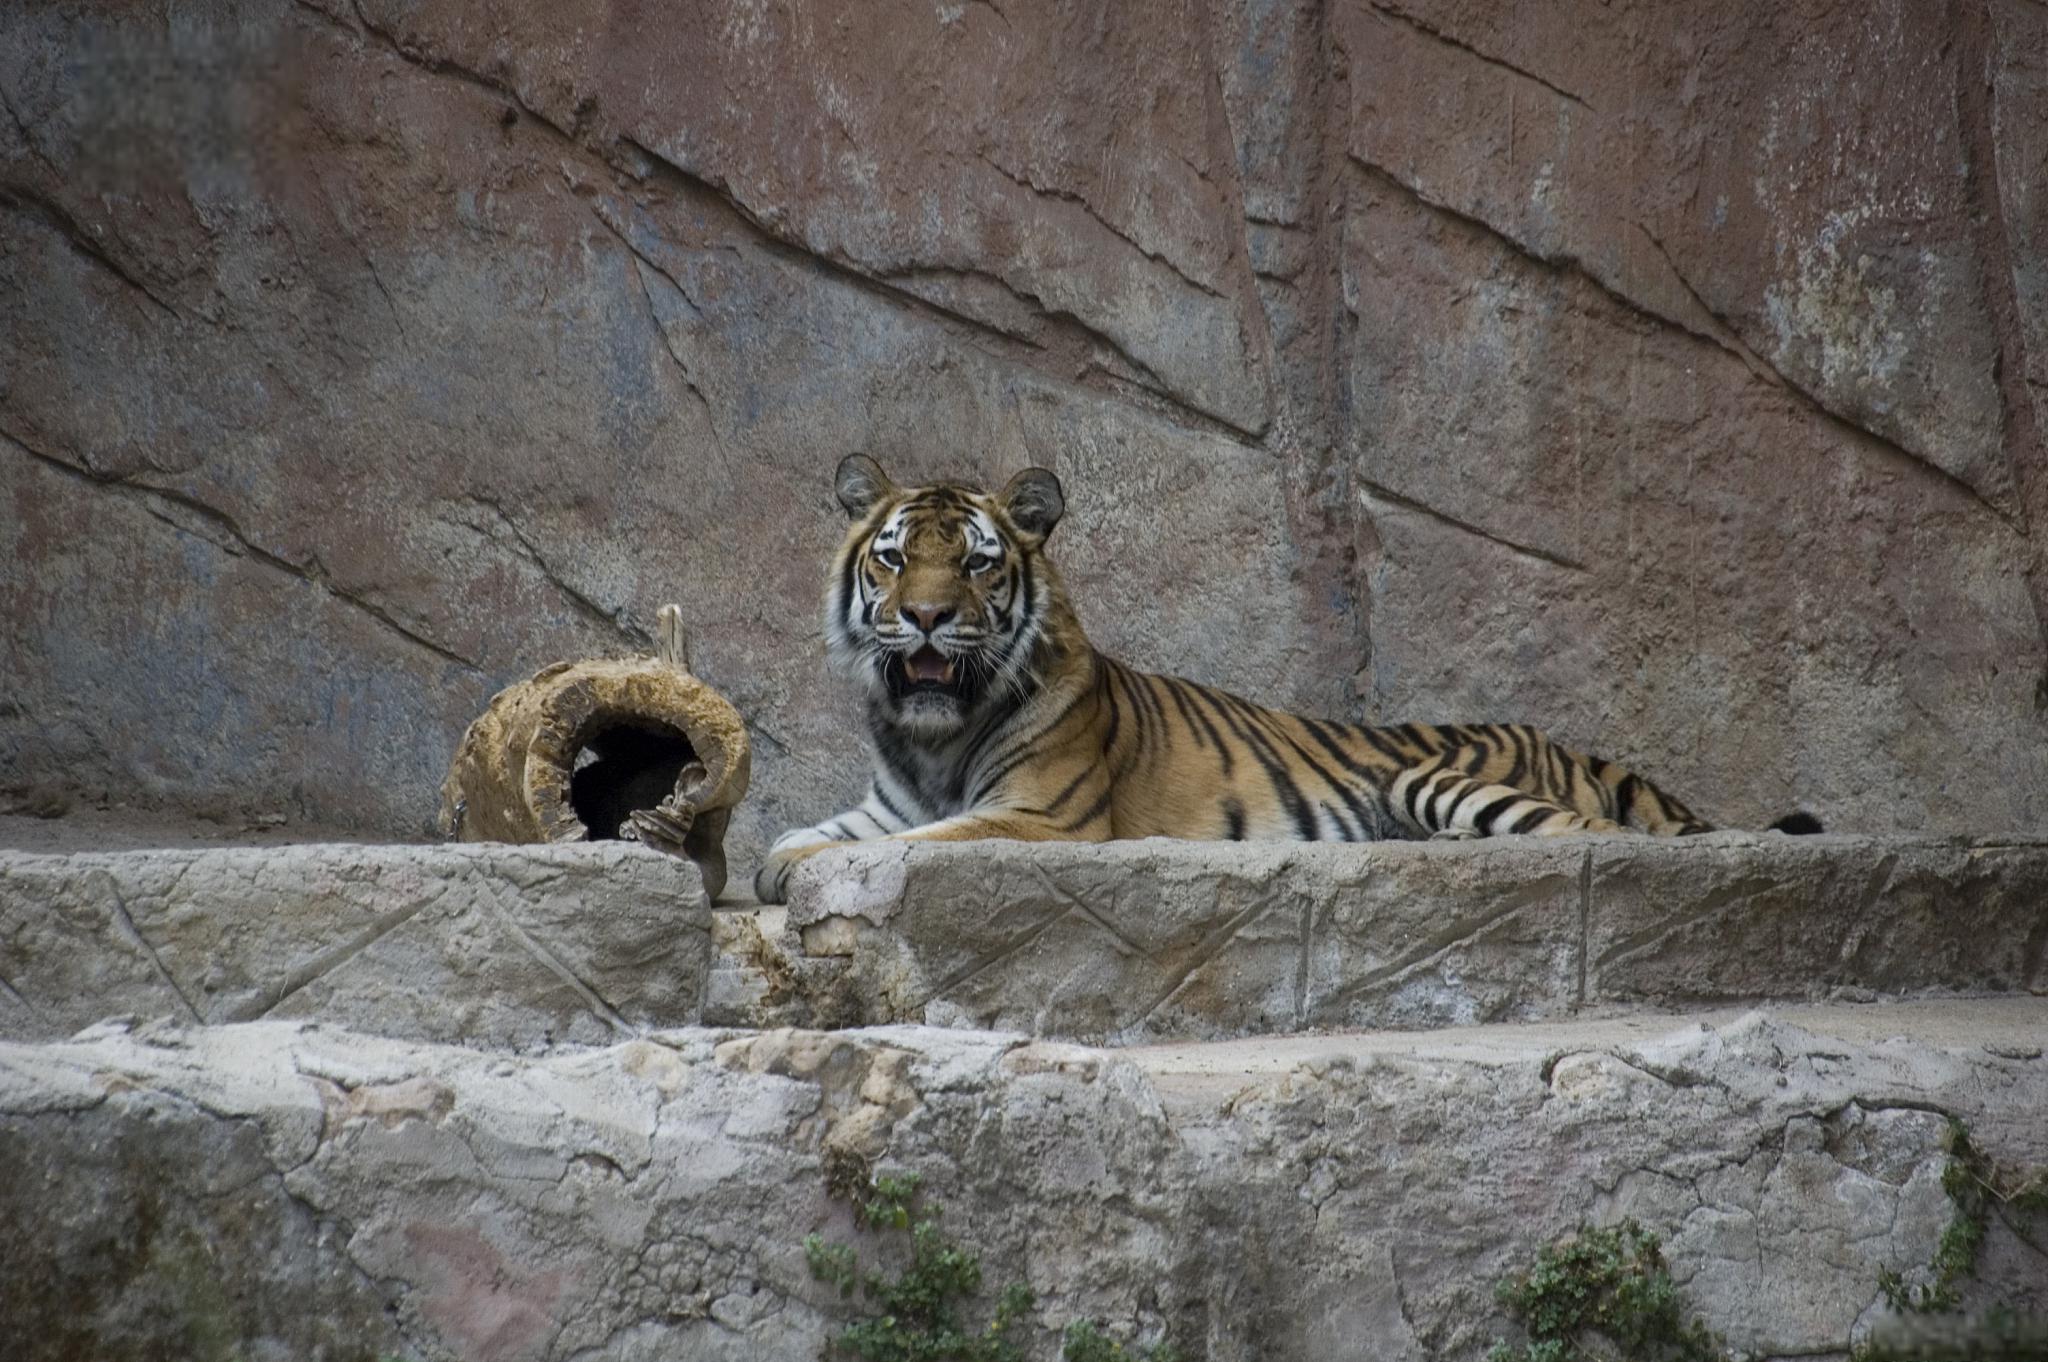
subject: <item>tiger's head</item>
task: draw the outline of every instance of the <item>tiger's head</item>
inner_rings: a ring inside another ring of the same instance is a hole
[[[959,733],[984,708],[1024,698],[1035,683],[1033,666],[1059,591],[1058,580],[1038,553],[1065,510],[1059,479],[1046,468],[1026,468],[995,495],[954,484],[899,488],[872,458],[856,453],[840,463],[835,492],[853,522],[834,562],[826,596],[827,641],[834,663],[863,687],[880,719],[925,742]]]

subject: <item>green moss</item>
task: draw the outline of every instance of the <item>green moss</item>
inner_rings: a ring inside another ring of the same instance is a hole
[[[154,1275],[166,1307],[166,1326],[175,1319],[180,1334],[179,1353],[195,1362],[239,1362],[241,1330],[235,1308],[225,1288],[218,1265],[203,1238],[190,1227],[159,1234],[152,1243],[146,1271]]]
[[[1712,1334],[1685,1310],[1662,1256],[1659,1238],[1632,1220],[1613,1227],[1583,1227],[1569,1238],[1541,1249],[1531,1270],[1499,1284],[1496,1297],[1523,1326],[1528,1340],[1521,1348],[1498,1343],[1489,1355],[1489,1362],[1584,1362],[1619,1355],[1637,1362],[1712,1362],[1722,1355]]]
[[[1035,1306],[1033,1294],[1020,1282],[1004,1287],[981,1325],[970,1324],[984,1281],[979,1256],[956,1243],[940,1228],[941,1206],[921,1200],[916,1174],[865,1176],[857,1182],[842,1168],[828,1170],[828,1189],[853,1205],[857,1225],[876,1239],[870,1255],[895,1266],[863,1269],[859,1250],[852,1244],[830,1242],[815,1234],[805,1237],[804,1250],[813,1277],[834,1286],[842,1299],[856,1301],[865,1313],[834,1336],[834,1348],[869,1362],[1025,1362],[1025,1347],[1015,1336]],[[1065,1362],[1178,1362],[1170,1347],[1133,1351],[1101,1334],[1092,1321],[1069,1324],[1060,1351]]]
[[[1941,1183],[1954,1209],[1927,1267],[1928,1282],[1908,1284],[1900,1273],[1887,1269],[1879,1277],[1880,1292],[1895,1311],[1908,1314],[1947,1314],[1960,1308],[1962,1284],[1974,1276],[1990,1216],[1995,1211],[2008,1215],[2048,1210],[2048,1168],[2013,1173],[2002,1170],[1973,1145],[1964,1122],[1950,1118],[1944,1139],[1947,1156]]]
[[[1851,1355],[1855,1362],[2048,1362],[2048,1322],[1997,1306],[1975,1319],[1960,1316],[1964,1286],[1975,1274],[1992,1214],[2006,1218],[2048,1210],[2048,1168],[2014,1172],[2002,1170],[1972,1144],[1966,1125],[1951,1117],[1944,1140],[1947,1157],[1941,1182],[1954,1210],[1927,1265],[1927,1282],[1910,1284],[1896,1271],[1881,1272],[1878,1285],[1885,1300],[1907,1322],[1861,1343]]]
[[[836,1286],[842,1298],[859,1297],[869,1315],[845,1327],[834,1341],[839,1349],[872,1362],[1022,1362],[1023,1353],[1010,1337],[1013,1327],[1034,1303],[1030,1291],[1019,1284],[1005,1288],[985,1325],[968,1325],[964,1312],[981,1290],[982,1275],[978,1256],[959,1247],[939,1228],[940,1206],[918,1204],[915,1174],[871,1179],[863,1198],[855,1202],[856,1221],[865,1229],[908,1236],[908,1256],[896,1271],[862,1270],[854,1245],[831,1243],[811,1234],[803,1243],[813,1277]]]

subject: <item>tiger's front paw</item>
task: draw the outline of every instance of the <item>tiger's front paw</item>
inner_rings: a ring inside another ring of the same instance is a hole
[[[754,880],[755,897],[763,904],[781,904],[786,902],[789,880],[796,866],[820,849],[831,844],[830,839],[815,829],[806,828],[785,832],[772,846]]]
[[[754,881],[754,895],[759,902],[765,905],[777,905],[786,903],[788,879],[797,861],[788,857],[771,853],[757,871]]]

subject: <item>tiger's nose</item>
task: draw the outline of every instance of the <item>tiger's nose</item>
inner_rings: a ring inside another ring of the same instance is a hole
[[[930,634],[955,617],[957,611],[935,605],[904,605],[901,612],[917,624],[926,634]]]

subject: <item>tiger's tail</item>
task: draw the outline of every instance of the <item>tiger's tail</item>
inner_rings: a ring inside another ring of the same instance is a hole
[[[1614,820],[1658,836],[1687,836],[1713,831],[1714,827],[1698,817],[1688,807],[1650,781],[1617,764],[1595,758],[1590,764],[1603,787]],[[1770,824],[1770,829],[1790,835],[1813,835],[1825,830],[1817,816],[1799,809]]]
[[[1615,822],[1658,836],[1683,836],[1712,831],[1712,826],[1701,819],[1680,801],[1651,782],[1618,763],[1592,756],[1586,763],[1602,788],[1598,791],[1605,815]]]
[[[1769,829],[1791,835],[1812,835],[1824,832],[1824,828],[1821,822],[1815,815],[1803,810],[1797,810],[1777,820],[1769,825]]]

